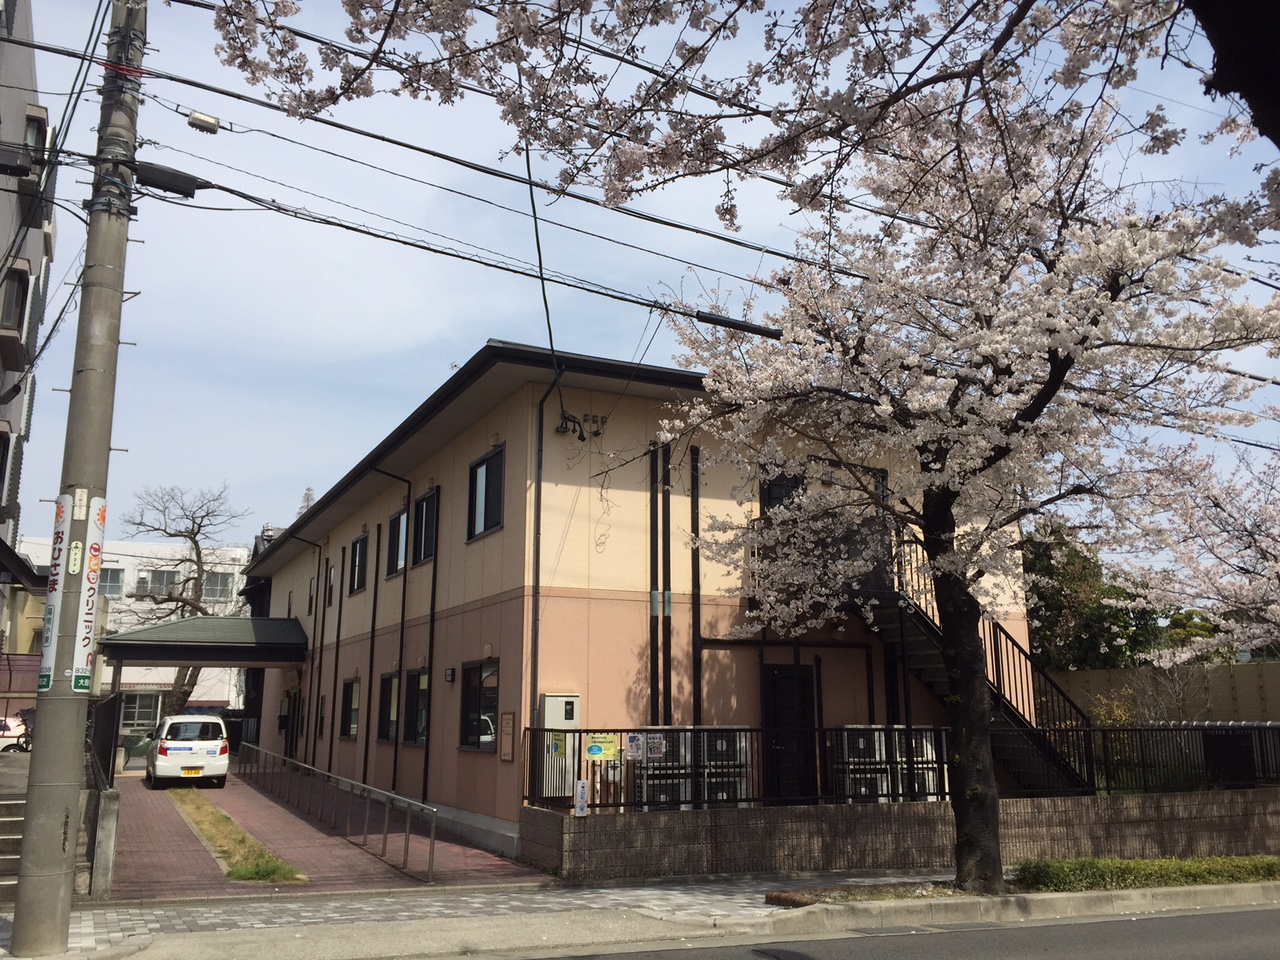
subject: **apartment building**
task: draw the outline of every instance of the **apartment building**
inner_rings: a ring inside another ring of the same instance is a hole
[[[50,269],[55,247],[54,194],[55,166],[47,161],[54,138],[46,107],[39,102],[33,49],[12,43],[0,43],[0,240],[4,254],[0,259],[0,542],[0,583],[20,588],[0,590],[0,624],[4,624],[4,654],[16,651],[7,641],[13,616],[24,617],[25,610],[11,610],[11,596],[24,608],[29,599],[42,593],[43,585],[26,564],[9,549],[19,529],[19,495],[23,450],[30,429],[35,380],[31,368],[50,292]],[[32,40],[31,0],[13,0],[0,7],[0,33],[16,40]]]
[[[942,722],[941,702],[923,681],[904,672],[884,632],[859,616],[806,639],[781,639],[762,630],[744,640],[729,635],[742,618],[741,573],[702,560],[695,543],[710,515],[742,514],[728,467],[705,467],[698,437],[664,444],[660,427],[672,404],[700,393],[701,376],[686,371],[586,357],[491,341],[289,527],[259,545],[245,572],[253,615],[296,618],[307,632],[309,649],[303,670],[267,671],[264,703],[280,703],[280,724],[264,724],[261,746],[351,779],[437,805],[448,822],[496,850],[517,851],[521,808],[529,788],[530,732],[553,727],[599,730],[836,728],[851,725]],[[818,759],[797,746],[760,758],[765,786],[779,797],[807,797],[816,783]]]

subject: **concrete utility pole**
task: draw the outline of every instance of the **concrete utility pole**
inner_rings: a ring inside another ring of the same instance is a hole
[[[24,829],[10,953],[21,958],[66,953],[80,825],[80,797],[84,771],[87,700],[90,688],[107,484],[128,226],[130,221],[141,63],[145,47],[146,0],[113,0],[93,192],[88,204],[89,224],[60,492],[57,501],[37,706],[37,727],[31,756]]]

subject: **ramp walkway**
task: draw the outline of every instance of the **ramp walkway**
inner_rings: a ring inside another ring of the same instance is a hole
[[[427,884],[428,838],[411,835],[408,868],[402,872],[318,821],[307,817],[244,782],[232,771],[224,789],[204,789],[204,795],[280,858],[300,870],[308,879],[301,884],[271,885],[227,880],[214,856],[165,791],[149,789],[138,772],[127,771],[117,775],[120,805],[111,901],[179,900],[309,893],[363,893],[463,885],[510,884],[539,885],[547,879],[542,872],[447,838],[437,836],[433,884]]]

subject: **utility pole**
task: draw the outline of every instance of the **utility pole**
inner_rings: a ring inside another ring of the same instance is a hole
[[[80,828],[80,795],[84,773],[87,702],[92,676],[95,626],[99,604],[98,581],[105,524],[106,498],[128,225],[134,211],[131,205],[141,68],[146,36],[146,0],[113,0],[92,197],[87,204],[89,223],[61,483],[56,509],[37,705],[38,726],[32,752],[10,954],[23,958],[66,953]]]

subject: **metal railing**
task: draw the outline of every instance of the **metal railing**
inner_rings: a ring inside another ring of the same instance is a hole
[[[1181,725],[1133,728],[1060,728],[1042,731],[1051,740],[1059,756],[1080,759],[1079,773],[1091,790],[1099,794],[1163,793],[1219,789],[1239,789],[1280,785],[1280,726],[1265,724],[1243,724],[1226,727],[1214,724],[1185,724]],[[1028,750],[1019,762],[1045,765],[1040,782],[1052,784],[1050,760]],[[1020,731],[992,731],[993,739],[1021,737]],[[1048,788],[1038,792],[1056,795],[1062,791]]]
[[[586,784],[587,809],[597,812],[684,810],[753,805],[947,800],[949,795],[945,728],[852,726],[817,730],[772,730],[729,727],[677,727],[624,730],[527,730],[525,800],[532,806],[572,810],[579,782]],[[1091,793],[1113,795],[1251,788],[1280,785],[1280,724],[1185,724],[1142,728],[1063,727],[1029,733],[1048,737],[1060,757],[1081,758],[1078,773]],[[992,730],[993,741],[1004,741],[1001,753],[1023,769],[1026,781],[1018,796],[1059,796],[1081,793],[1080,785],[1063,779],[1058,759],[1028,743],[1025,730]]]
[[[677,727],[622,730],[573,730],[533,729],[526,732],[525,799],[530,805],[560,809],[573,808],[579,781],[586,784],[588,808],[602,811],[695,809],[781,803],[837,803],[942,800],[947,798],[946,733],[942,728],[853,726],[827,729],[756,729],[737,727]]]
[[[369,850],[370,821],[375,805],[381,807],[381,846],[377,856],[386,861],[390,837],[403,832],[403,846],[399,869],[407,871],[415,814],[424,815],[429,824],[426,881],[433,881],[437,810],[425,803],[359,783],[245,743],[241,745],[236,772],[240,777],[322,822],[326,821],[347,840]],[[353,817],[357,822],[358,832],[352,833]],[[359,802],[363,800],[363,811],[356,811]],[[373,835],[376,840],[377,826],[375,821]]]

